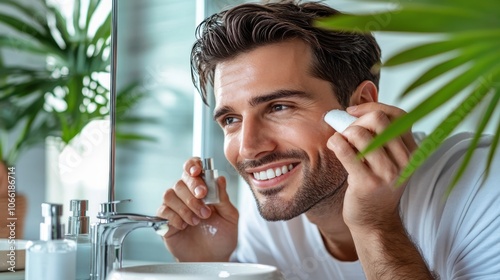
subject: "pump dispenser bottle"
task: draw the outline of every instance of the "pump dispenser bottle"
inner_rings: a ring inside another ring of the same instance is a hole
[[[86,214],[88,207],[88,200],[70,200],[70,210],[73,214],[69,217],[68,224],[68,232],[65,238],[76,241],[77,247],[77,253],[76,260],[77,264],[76,269],[76,280],[86,280],[90,279],[91,248],[91,243],[89,233],[89,218]]]
[[[58,204],[42,203],[42,215],[45,221],[40,224],[40,241],[28,241],[26,252],[26,269],[25,274],[26,280],[62,280],[75,279],[76,271],[76,242],[72,240],[63,239],[64,226],[61,222],[62,210],[62,205]]]

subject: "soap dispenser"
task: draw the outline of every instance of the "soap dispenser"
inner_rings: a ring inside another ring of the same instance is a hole
[[[77,263],[76,270],[76,280],[86,280],[90,279],[91,248],[91,243],[89,233],[89,218],[86,214],[88,207],[88,200],[75,200],[70,200],[70,210],[73,214],[69,217],[68,224],[68,232],[65,238],[76,241],[77,247],[77,254],[76,259]]]
[[[44,220],[40,225],[40,240],[28,242],[26,250],[26,267],[25,274],[26,280],[62,280],[75,279],[76,271],[76,242],[72,240],[63,239],[64,226],[61,222],[62,210],[62,204],[42,203],[41,207]]]

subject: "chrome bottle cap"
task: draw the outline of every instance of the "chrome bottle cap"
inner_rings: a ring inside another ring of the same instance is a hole
[[[89,234],[89,218],[86,214],[88,207],[88,200],[70,200],[70,211],[72,211],[72,216],[69,217],[68,224],[68,234],[70,235]]]
[[[213,162],[213,158],[203,158],[202,163],[202,168],[205,170],[211,170],[215,167],[212,166],[214,166]]]
[[[44,220],[40,225],[40,240],[46,241],[48,240],[63,239],[64,226],[61,222],[61,218],[62,214],[63,206],[60,204],[42,203],[41,207],[42,213]]]

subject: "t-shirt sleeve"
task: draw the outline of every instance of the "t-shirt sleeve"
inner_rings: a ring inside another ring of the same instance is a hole
[[[445,213],[446,215],[452,212],[456,213],[451,219],[456,226],[456,230],[454,236],[454,241],[450,248],[448,259],[449,266],[445,273],[443,279],[500,279],[500,178],[499,174],[500,170],[500,161],[498,158],[492,167],[490,175],[483,183],[484,177],[484,172],[477,180],[471,190],[467,192],[463,189],[457,190],[457,194],[451,198],[452,202]],[[484,151],[479,151],[479,155],[485,155]],[[480,160],[484,161],[487,158],[480,156]]]
[[[408,190],[402,200],[403,217],[409,233],[421,251],[429,266],[433,271],[440,275],[441,279],[500,279],[500,155],[498,151],[491,166],[489,176],[485,180],[485,164],[489,151],[488,138],[484,139],[476,150],[469,165],[462,178],[448,195],[447,189],[459,168],[464,157],[465,152],[469,146],[471,138],[461,135],[456,138],[454,142],[444,147],[429,159],[422,169],[415,173],[415,177],[411,179]]]

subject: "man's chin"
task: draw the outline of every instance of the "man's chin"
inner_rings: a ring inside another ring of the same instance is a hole
[[[275,197],[271,198],[268,197],[257,201],[257,204],[259,212],[262,217],[263,218],[268,221],[286,221],[294,218],[303,213],[302,211],[297,211],[296,207],[294,206],[292,201],[281,199]]]
[[[331,196],[335,196],[335,194],[324,195],[324,197],[318,196],[308,198],[295,194],[287,197],[287,193],[282,189],[273,188],[273,189],[255,191],[253,190],[254,197],[256,201],[259,213],[266,221],[285,221],[290,220],[300,215],[305,213],[318,205],[321,205],[323,200],[328,200]]]
[[[274,221],[287,220],[287,215],[284,215],[286,210],[286,206],[284,205],[290,204],[282,195],[282,187],[274,187],[276,188],[262,189],[252,189],[253,194],[260,214],[265,220],[270,221]]]
[[[268,209],[265,207],[259,207],[259,212],[262,218],[266,220],[267,221],[273,222],[278,221],[287,221],[292,219],[298,216],[303,213],[297,213],[285,211],[280,211],[276,209]]]
[[[276,198],[284,195],[284,191],[285,187],[283,186],[274,186],[276,187],[262,188],[257,188],[253,187],[252,190],[253,188],[254,195],[258,195],[258,198],[263,199],[274,199]]]

